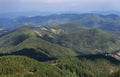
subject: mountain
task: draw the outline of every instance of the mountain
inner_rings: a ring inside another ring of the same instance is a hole
[[[3,27],[9,29],[15,29],[21,26],[21,25],[28,24],[35,26],[40,26],[54,24],[61,24],[70,22],[70,21],[75,19],[80,17],[77,17],[80,15],[74,14],[64,14],[56,15],[58,14],[54,14],[52,15],[44,16],[40,16],[26,17],[25,16],[13,18],[1,18],[0,21],[0,27]],[[72,16],[72,20],[71,18]]]
[[[70,24],[65,24],[63,25],[62,25],[54,27],[54,28],[63,30],[63,31],[60,35],[55,38],[54,38],[51,40],[50,39],[47,41],[51,41],[55,43],[59,44],[66,47],[70,48],[77,52],[81,54],[89,54],[104,53],[109,53],[119,50],[120,40],[119,42],[120,38],[119,38],[120,36],[118,34],[102,30],[98,29],[94,28],[96,29],[89,29],[81,26],[80,28],[80,25]]]
[[[120,31],[119,28],[120,30],[119,26],[120,28],[120,16],[115,14],[104,15],[91,13],[87,13],[83,14],[56,14],[44,16],[34,16],[32,17],[22,16],[14,18],[0,18],[0,27],[1,27],[12,30],[18,28],[19,26],[20,28],[22,24],[23,25],[27,24],[31,25],[35,27],[46,26],[52,26],[50,25],[57,26],[63,24],[70,23],[74,23],[90,28],[97,28],[110,31]]]
[[[112,10],[108,10],[104,11],[92,11],[92,13],[105,15],[112,14],[120,15],[120,11]]]
[[[119,52],[120,38],[119,33],[114,32],[110,32],[94,28],[94,29],[87,28],[84,26],[80,25],[76,23],[65,23],[67,24],[54,25],[38,27],[34,27],[27,25],[21,27],[6,33],[0,37],[0,77],[110,77],[108,76],[113,77],[117,75],[119,77],[120,64],[120,60],[115,57],[119,56]]]
[[[0,13],[0,17],[5,18],[15,18],[21,16],[25,16],[29,17],[39,15],[43,16],[53,14],[52,12],[48,12],[40,11],[42,12],[36,11],[28,11],[26,12],[5,12],[1,13],[3,12]]]
[[[65,35],[65,33],[68,34],[78,32],[82,30],[82,31],[87,29],[88,28],[84,26],[76,23],[67,23],[65,24],[61,24],[56,26],[52,25],[47,27],[50,28],[61,30],[61,33],[62,31]]]
[[[0,38],[0,52],[2,56],[2,54],[7,55],[22,55],[34,58],[40,60],[54,59],[59,57],[63,57],[76,56],[76,52],[75,52],[72,50],[68,48],[61,46],[57,44],[52,43],[42,39],[41,37],[42,33],[39,32],[43,32],[41,31],[43,30],[39,29],[38,30],[32,27],[28,26],[24,26]]]
[[[63,57],[72,56],[82,55],[89,54],[110,53],[120,50],[119,48],[120,42],[119,34],[105,31],[98,29],[89,29],[85,27],[81,26],[77,24],[73,24],[69,23],[70,24],[65,24],[56,26],[46,27],[36,27],[24,26],[13,31],[8,34],[5,35],[0,38],[0,50],[1,54],[6,54],[11,55],[9,54],[21,55],[25,55],[34,58],[42,60],[44,60],[45,57],[46,59],[46,60],[50,58],[52,59],[53,58]],[[34,56],[37,55],[39,56]],[[30,53],[27,53],[28,52]]]
[[[74,22],[77,23],[78,23],[86,27],[91,28],[97,28],[110,31],[116,31],[117,32],[118,31],[119,33],[120,29],[119,31],[120,27],[120,22],[119,24],[120,20],[119,22],[120,16],[114,14],[104,15],[93,14],[90,14],[86,15]]]

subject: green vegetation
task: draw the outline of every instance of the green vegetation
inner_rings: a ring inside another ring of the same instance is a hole
[[[0,57],[0,77],[73,77],[71,73],[70,75],[70,73],[59,69],[58,67],[44,63],[39,62],[32,59],[26,57],[16,56],[8,56],[4,57]]]
[[[77,28],[74,32],[73,30],[72,33],[67,32],[69,33],[67,34],[63,34],[57,37],[59,38],[55,39],[57,41],[52,41],[55,42],[63,46],[68,47],[78,52],[79,53],[85,54],[89,54],[104,53],[110,53],[116,51],[120,49],[119,47],[120,43],[120,39],[118,35],[114,33],[108,32],[102,30],[96,29],[84,29],[80,30],[82,29],[77,30]]]
[[[120,49],[119,47],[120,43],[120,36],[114,33],[108,32],[102,30],[96,29],[87,29],[76,24],[62,24],[64,25],[55,26],[57,27],[48,28],[48,30],[41,30],[41,28],[39,29],[28,26],[26,26],[22,27],[11,33],[0,38],[0,53],[9,53],[21,51],[26,51],[31,49],[35,51],[37,53],[43,54],[48,57],[52,57],[56,58],[60,57],[75,56],[77,55],[76,53],[77,51],[78,55],[79,55],[84,54],[91,54],[106,53],[110,53],[116,51]],[[62,31],[58,34],[51,32],[51,28],[52,29],[55,31],[60,30]]]
[[[66,34],[68,34],[82,31],[86,29],[87,29],[87,28],[76,23],[66,23],[68,24],[63,24],[53,27],[54,26],[50,26],[50,28],[60,29],[64,31],[61,33]]]
[[[118,67],[108,61],[109,60],[103,59],[98,59],[92,60],[84,58],[70,58],[68,59],[63,59],[59,60],[57,65],[60,69],[64,69],[71,72],[71,73],[75,75],[75,77],[105,77],[109,76],[110,73],[116,71]]]
[[[41,26],[39,25],[43,26],[48,25],[46,26],[51,26],[51,25],[55,27],[56,26],[61,25],[59,24],[71,23],[80,24],[86,27],[93,28],[97,28],[105,30],[114,31],[120,31],[120,16],[112,14],[111,15],[107,15],[91,14],[54,14],[52,15],[46,16],[42,16],[26,17],[19,17],[11,19],[7,18],[2,18],[0,23],[0,27],[6,28],[9,29],[15,29],[19,27],[25,23],[30,24],[31,24],[36,27],[37,26]]]
[[[5,57],[0,57],[0,63],[1,61],[0,68],[0,77],[109,77],[110,74],[110,77],[119,77],[119,72],[115,73],[112,73],[117,71],[119,67],[119,64],[117,65],[113,63],[110,62],[110,61],[103,58],[93,59],[95,60],[84,58],[86,57],[79,57],[81,58],[76,57],[64,58],[56,60],[49,61],[45,62],[39,62],[33,59],[27,57],[21,56],[3,56]]]
[[[119,77],[120,74],[118,70],[120,70],[120,61],[116,59],[108,54],[106,53],[110,53],[115,51],[119,58],[119,52],[120,38],[119,34],[118,34],[97,29],[90,29],[82,27],[77,24],[64,24],[62,25],[54,26],[46,28],[36,28],[28,26],[24,26],[12,32],[1,37],[0,38],[0,77]],[[71,27],[74,25],[74,28]]]
[[[33,58],[34,57],[38,59],[44,59],[45,56],[49,58],[50,58],[54,57],[52,58],[63,57],[76,56],[76,53],[72,50],[68,48],[66,48],[62,46],[55,44],[52,43],[42,39],[36,35],[37,34],[33,31],[37,30],[33,28],[28,26],[24,26],[26,27],[23,27],[11,33],[0,38],[0,53],[3,54],[1,53],[6,54],[12,54],[23,55],[28,56]],[[28,54],[25,54],[26,53]]]
[[[109,77],[120,77],[120,71],[116,72],[110,75]]]

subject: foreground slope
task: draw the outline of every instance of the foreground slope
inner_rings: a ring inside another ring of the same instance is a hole
[[[112,63],[110,60],[103,57],[97,57],[99,58],[93,57],[94,58],[88,57],[90,58],[84,57],[74,57],[64,58],[56,60],[49,61],[45,62],[39,62],[33,59],[27,57],[21,56],[3,56],[5,57],[0,57],[0,63],[1,61],[0,68],[0,77],[109,77],[110,74],[112,76],[110,77],[115,77],[113,76],[119,77],[119,72],[114,74],[114,72],[118,71],[119,70],[120,62],[117,64]]]
[[[107,77],[111,74],[115,72],[120,69],[119,66],[120,66],[120,62],[119,61],[114,59],[114,61],[111,60],[114,58],[110,57],[109,57],[101,55],[90,55],[92,56],[74,57],[61,59],[54,61],[53,60],[54,65],[58,66],[59,68],[63,70],[63,69],[68,71],[72,73],[75,77]],[[117,65],[116,63],[117,61]]]
[[[47,64],[48,63],[41,63],[37,61],[36,61],[33,59],[27,58],[29,57],[14,56],[8,56],[4,57],[0,57],[0,77],[73,77],[72,74],[71,74],[68,72],[61,70],[55,66]]]

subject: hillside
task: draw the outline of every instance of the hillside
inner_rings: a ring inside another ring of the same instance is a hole
[[[97,29],[89,29],[79,25],[68,23],[70,24],[65,24],[53,27],[53,26],[46,28],[48,27],[36,27],[36,28],[28,26],[24,26],[15,30],[16,31],[11,32],[8,34],[0,38],[0,52],[6,54],[13,54],[20,55],[18,54],[25,55],[32,57],[34,56],[29,56],[34,52],[35,52],[34,55],[38,54],[39,57],[35,56],[38,60],[41,56],[41,58],[47,57],[47,59],[51,57],[52,58],[65,57],[69,56],[73,56],[87,54],[92,54],[107,53],[111,53],[116,51],[119,50],[120,41],[119,34],[114,33],[101,30]],[[29,52],[29,54],[25,54],[28,50]]]
[[[107,77],[112,73],[117,71],[118,70],[118,66],[111,63],[107,60],[103,58],[97,58],[93,60],[90,58],[88,59],[84,58],[80,57],[82,58],[76,58],[62,59],[57,62],[59,63],[56,62],[58,67],[61,69],[64,69],[69,71],[73,74],[77,76],[75,77]]]
[[[110,77],[114,77],[114,74],[116,77],[120,77],[113,73],[116,72],[119,70],[120,63],[116,64],[110,62],[110,58],[108,61],[106,58],[101,57],[95,58],[95,56],[93,60],[93,58],[81,57],[76,57],[64,58],[56,60],[53,60],[45,62],[39,62],[33,59],[27,57],[21,56],[3,56],[5,57],[0,57],[0,63],[1,61],[0,68],[0,77],[39,77],[37,76],[42,77],[73,77],[108,77],[110,75],[111,75]]]
[[[18,55],[23,55],[38,59],[41,59],[39,60],[44,59],[42,60],[47,59],[61,57],[76,56],[76,53],[72,50],[68,48],[66,48],[62,46],[55,44],[52,43],[47,41],[40,38],[41,37],[37,35],[35,31],[37,31],[36,29],[29,26],[24,26],[20,28],[0,38],[0,53],[3,54],[8,55],[6,54],[11,55],[13,54]],[[39,34],[39,31],[38,32]]]
[[[57,67],[46,63],[42,63],[34,60],[35,59],[31,59],[27,57],[17,56],[7,56],[5,57],[0,57],[0,63],[1,61],[0,66],[0,77],[73,77],[73,75],[66,71],[62,70],[61,70]]]
[[[110,32],[94,28],[95,29],[89,29],[85,27],[79,25],[68,23],[70,24],[65,24],[54,27],[56,29],[60,29],[62,30],[61,34],[60,34],[54,38],[52,40],[48,39],[50,37],[47,37],[48,41],[53,41],[51,42],[56,43],[58,44],[72,49],[80,54],[92,54],[105,53],[109,53],[119,50],[120,40],[119,32],[118,34],[113,32]]]
[[[75,23],[65,23],[67,24],[62,24],[55,26],[52,25],[47,28],[49,28],[60,29],[61,31],[61,33],[66,34],[68,34],[78,32],[82,30],[84,30],[88,28],[86,27],[85,27],[79,24]]]
[[[65,57],[70,56],[74,56],[88,54],[92,54],[107,53],[111,53],[119,50],[120,40],[119,35],[115,33],[105,31],[97,29],[89,29],[79,25],[68,23],[70,24],[65,24],[53,27],[54,26],[48,27],[36,27],[24,26],[15,30],[16,31],[11,32],[8,34],[0,38],[0,51],[1,53],[10,55],[13,54],[20,55],[18,54],[25,55],[26,55],[30,57],[34,57],[33,56],[32,53],[35,52],[34,55],[37,59],[46,57],[47,59],[51,57],[52,58]],[[29,51],[29,54],[24,54]],[[40,57],[35,56],[36,54]],[[30,56],[31,54],[32,56]]]

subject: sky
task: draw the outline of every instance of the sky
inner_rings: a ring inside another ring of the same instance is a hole
[[[119,11],[120,9],[120,0],[0,0],[0,13],[9,12],[19,12],[32,11],[53,12],[66,12],[64,11],[69,12],[85,12],[92,11],[111,10],[115,10]]]

